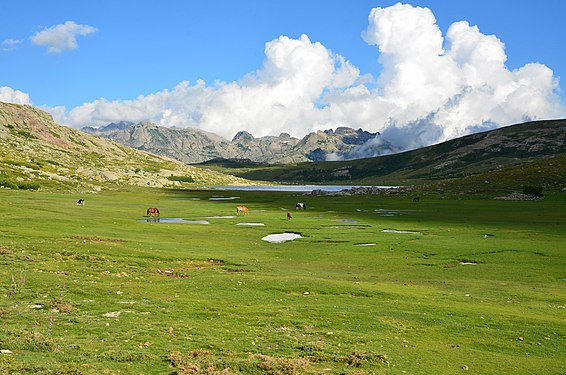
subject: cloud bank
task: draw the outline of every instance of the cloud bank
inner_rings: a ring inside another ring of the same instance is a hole
[[[97,100],[69,110],[62,107],[48,108],[58,122],[76,127],[104,125],[121,120],[137,121],[149,120],[163,126],[194,127],[219,134],[229,139],[238,131],[245,130],[256,136],[275,135],[284,132],[300,137],[312,131],[346,126],[381,132],[382,138],[400,149],[410,149],[428,145],[471,133],[529,120],[566,117],[566,110],[558,94],[558,79],[548,67],[536,62],[511,71],[505,66],[506,56],[504,44],[495,36],[482,34],[478,28],[463,21],[452,24],[444,36],[441,31],[431,10],[399,3],[391,7],[371,9],[368,19],[368,27],[361,35],[368,44],[376,46],[376,57],[383,70],[377,78],[364,75],[344,57],[331,51],[319,42],[313,42],[304,34],[296,40],[283,36],[266,43],[263,66],[236,82],[221,82],[208,85],[203,81],[181,82],[173,88],[129,100]],[[56,52],[73,46],[75,32],[56,31],[54,26],[35,35]],[[73,30],[83,25],[65,23]]]
[[[31,42],[36,45],[47,46],[49,53],[57,54],[67,50],[72,50],[78,48],[77,36],[85,36],[93,33],[97,31],[97,29],[91,26],[78,24],[72,21],[67,21],[67,22],[50,27],[38,32],[30,37]]]

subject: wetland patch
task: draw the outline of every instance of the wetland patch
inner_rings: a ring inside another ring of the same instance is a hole
[[[138,220],[138,222],[157,223],[163,223],[184,224],[207,225],[211,223],[206,220],[188,220],[181,218],[147,218],[149,219],[144,219]]]

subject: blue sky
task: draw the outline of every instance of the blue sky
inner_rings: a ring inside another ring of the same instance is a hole
[[[308,49],[315,49],[318,42],[338,67],[341,57],[360,73],[344,86],[322,87],[320,93],[307,95],[320,111],[327,105],[343,115],[349,110],[341,108],[346,90],[363,85],[368,91],[368,99],[389,91],[396,93],[379,99],[398,103],[398,94],[386,78],[399,73],[401,51],[394,51],[395,63],[385,66],[379,43],[370,43],[362,35],[368,28],[368,17],[372,8],[389,8],[398,1],[365,0],[207,1],[37,1],[22,0],[0,3],[0,87],[4,87],[5,97],[13,90],[27,95],[30,103],[51,111],[58,120],[73,126],[100,124],[108,120],[139,120],[141,104],[133,110],[137,98],[159,95],[168,103],[160,110],[154,107],[146,117],[167,126],[198,126],[214,132],[219,123],[209,120],[227,108],[217,109],[212,105],[238,94],[228,94],[224,85],[236,82],[241,90],[249,89],[244,80],[251,75],[256,81],[251,87],[257,88],[268,74],[271,58],[266,53],[266,43],[277,41],[286,46],[305,35],[309,39],[302,44]],[[477,26],[482,36],[494,35],[504,46],[506,70],[514,71],[530,63],[540,63],[552,71],[554,81],[566,75],[566,33],[561,29],[566,11],[566,2],[559,0],[523,1],[477,1],[414,0],[404,2],[414,7],[429,8],[443,37],[454,22],[467,21],[470,27]],[[496,113],[484,118],[469,117],[465,126],[442,137],[447,138],[477,128],[502,126],[521,118],[557,117],[563,115],[565,96],[559,86],[542,95],[560,103],[514,116],[506,107],[507,118]],[[38,33],[70,22],[84,31],[75,35],[76,48],[53,48],[54,38],[42,43],[37,38]],[[344,117],[337,119],[326,113],[301,114],[312,122],[296,128],[295,134],[348,122]],[[398,124],[412,124],[438,110],[428,106],[420,112],[396,117],[398,112],[393,110],[383,118]],[[300,116],[294,114],[281,117],[281,123],[271,128],[267,125],[248,125],[253,134],[263,135],[286,128]],[[202,103],[197,108],[180,109],[180,97],[174,104],[168,96],[182,89],[187,95],[183,100]],[[246,127],[255,114],[247,114],[246,120],[238,121],[228,130],[233,133],[238,126]],[[351,125],[372,128],[367,119],[355,119]],[[85,105],[98,106],[101,100],[106,107],[86,114]],[[386,120],[381,120],[372,130],[383,130]],[[278,118],[277,115],[261,113],[260,118]],[[443,128],[444,124],[437,118],[432,125]],[[292,107],[283,98],[274,101]],[[192,120],[185,123],[178,119],[184,116]],[[205,82],[197,90],[199,79]],[[288,69],[279,65],[280,73]],[[284,35],[290,40],[279,40]],[[512,82],[522,82],[520,77]]]

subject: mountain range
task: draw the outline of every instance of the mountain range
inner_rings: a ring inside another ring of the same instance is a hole
[[[276,181],[284,183],[344,184],[376,185],[433,185],[452,186],[454,191],[520,191],[524,185],[532,185],[541,186],[549,190],[566,190],[566,120],[548,120],[523,123],[458,138],[424,148],[371,158],[343,161],[301,163],[294,165],[255,165],[233,160],[219,160],[202,163],[202,168],[213,169],[248,179]]]
[[[218,185],[253,184],[252,180],[270,181],[285,183],[310,183],[376,185],[394,184],[403,185],[425,185],[431,189],[450,189],[459,193],[486,191],[518,191],[525,185],[540,186],[547,190],[566,191],[566,120],[533,121],[474,134],[424,148],[376,157],[342,161],[313,161],[289,164],[263,164],[240,159],[214,159],[199,164],[189,165],[177,160],[133,148],[71,128],[56,124],[49,114],[31,106],[4,103],[0,102],[0,187],[21,189],[50,188],[92,191],[116,188],[120,186],[169,187],[188,188],[197,185]],[[363,137],[367,138],[366,142],[380,144],[379,135],[357,130],[341,128],[334,131],[312,133],[301,140],[294,140],[286,134],[275,138],[280,142],[286,138],[296,146],[314,141],[322,151],[324,143],[337,145],[353,145],[350,152],[360,147]],[[247,143],[251,148],[267,147],[269,137],[256,138],[242,131],[230,142],[216,138],[220,142],[228,142],[234,147],[244,147]],[[135,130],[159,134],[154,125],[117,123],[114,130],[129,131]],[[205,133],[206,138],[214,140],[215,136]],[[195,137],[204,133],[194,131]]]
[[[190,166],[170,158],[141,151],[55,123],[50,114],[28,105],[21,105],[0,102],[0,187],[19,188],[57,188],[93,191],[125,185],[160,187],[182,186],[187,183],[208,184],[247,184],[248,182],[240,178]]]
[[[205,162],[216,159],[245,159],[256,163],[277,164],[288,164],[312,161],[340,160],[354,159],[366,156],[390,154],[400,150],[381,138],[379,133],[373,133],[359,129],[344,127],[322,131],[312,132],[301,139],[293,137],[286,133],[282,133],[278,136],[255,137],[246,131],[240,131],[229,141],[215,134],[194,128],[170,128],[156,125],[149,122],[134,123],[130,122],[120,122],[97,128],[85,127],[82,130],[91,134],[110,139],[127,146],[157,154],[171,157],[189,164]]]

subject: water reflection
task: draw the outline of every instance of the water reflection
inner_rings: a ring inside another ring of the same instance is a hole
[[[188,220],[181,218],[166,218],[150,217],[150,218],[138,220],[138,222],[157,223],[168,223],[189,224],[197,224],[206,225],[211,223],[206,220]]]

